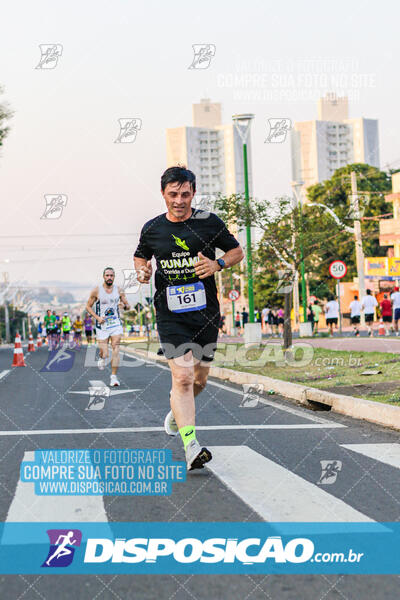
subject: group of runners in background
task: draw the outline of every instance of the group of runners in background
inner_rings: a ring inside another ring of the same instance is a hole
[[[385,335],[390,335],[389,328],[399,336],[400,305],[400,295],[399,288],[395,286],[394,293],[385,293],[380,303],[373,294],[371,290],[367,288],[365,296],[360,300],[357,293],[348,308],[350,315],[350,321],[353,328],[353,332],[355,336],[360,336],[360,330],[361,314],[364,314],[368,337],[374,334],[373,325],[376,318],[380,319]],[[336,296],[332,295],[322,308],[317,301],[308,307],[308,320],[310,320],[310,312],[314,320],[313,327],[314,334],[318,331],[318,324],[321,313],[324,312],[326,322],[331,336],[335,327],[337,330],[339,318],[339,304]],[[394,328],[392,324],[394,321]]]
[[[83,320],[79,314],[74,317],[70,317],[68,313],[64,312],[62,316],[58,315],[55,310],[48,309],[44,318],[43,323],[39,321],[38,328],[38,333],[43,337],[47,337],[49,351],[57,348],[62,344],[72,342],[74,346],[79,348],[82,344],[82,336],[84,330],[88,345],[94,342],[94,330],[92,317],[87,313]]]
[[[354,299],[347,308],[349,313],[354,335],[359,337],[360,331],[361,314],[364,313],[368,337],[374,334],[373,325],[377,318],[381,321],[382,331],[386,335],[390,335],[390,331],[394,332],[398,337],[399,333],[400,309],[400,293],[399,288],[395,287],[392,293],[385,293],[380,303],[368,288],[364,297],[360,301],[358,295],[354,295]],[[336,296],[331,294],[324,303],[316,299],[307,306],[307,321],[311,323],[313,334],[318,333],[321,315],[324,314],[327,327],[330,335],[333,335],[333,331],[338,328],[339,318],[339,304]],[[261,311],[262,317],[262,324],[264,332],[273,335],[282,336],[284,320],[284,309],[265,308]],[[239,313],[237,313],[237,326],[240,326]]]

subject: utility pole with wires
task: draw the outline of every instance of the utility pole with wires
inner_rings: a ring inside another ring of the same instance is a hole
[[[3,294],[4,304],[5,326],[5,337],[6,343],[10,343],[10,327],[9,312],[7,294],[10,283],[9,282],[9,272],[3,272],[3,287],[4,285]]]
[[[352,200],[352,205],[354,217],[354,231],[356,251],[356,257],[358,278],[359,296],[360,303],[365,295],[365,283],[364,260],[364,255],[362,241],[359,202],[357,187],[356,171],[351,171],[351,178]],[[365,318],[363,310],[361,313],[361,324],[365,326]]]

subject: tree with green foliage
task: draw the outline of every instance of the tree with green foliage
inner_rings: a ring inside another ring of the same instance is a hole
[[[10,128],[8,124],[8,120],[12,117],[12,113],[6,103],[0,103],[0,146],[2,146],[5,139],[9,132]],[[0,87],[0,94],[4,93],[3,92],[3,88]]]
[[[356,163],[337,169],[331,179],[307,188],[307,201],[304,206],[306,211],[325,208],[326,214],[330,216],[329,223],[334,226],[336,217],[341,225],[338,231],[334,230],[334,236],[328,228],[330,239],[330,244],[321,246],[318,251],[319,255],[317,264],[313,267],[313,274],[317,275],[321,283],[326,282],[333,283],[328,271],[330,262],[337,259],[345,261],[348,269],[346,277],[348,281],[357,276],[356,255],[355,250],[354,237],[351,231],[355,215],[352,207],[351,172],[356,172],[357,184],[361,222],[361,227],[364,256],[386,256],[386,248],[379,246],[379,220],[384,216],[391,216],[392,204],[385,201],[385,195],[391,191],[391,178],[389,174],[367,164]]]
[[[295,206],[292,198],[285,196],[278,198],[273,201],[253,199],[246,205],[242,196],[235,194],[228,197],[220,196],[216,199],[215,209],[224,221],[240,229],[248,225],[255,226],[262,231],[262,236],[253,258],[255,274],[255,294],[256,306],[268,304],[278,306],[284,304],[285,312],[284,343],[285,347],[291,344],[291,325],[290,321],[291,305],[291,295],[295,274],[299,267],[301,254],[300,249],[301,240],[305,257],[314,257],[316,248],[326,243],[326,227],[321,224],[327,220],[324,210],[318,209],[312,212],[300,211],[298,206]],[[270,292],[267,294],[263,284],[269,287]],[[317,220],[315,216],[315,212],[320,213]]]
[[[385,195],[391,188],[391,181],[388,174],[368,165],[356,163],[337,170],[331,179],[307,189],[307,197],[301,211],[292,198],[284,196],[271,201],[253,198],[247,208],[242,195],[220,196],[215,201],[215,209],[224,221],[242,229],[248,224],[262,230],[262,237],[254,252],[255,282],[255,305],[271,304],[280,305],[293,285],[294,273],[299,270],[302,242],[305,269],[310,281],[310,291],[321,297],[334,290],[335,281],[328,274],[329,263],[337,259],[344,260],[348,266],[348,279],[357,275],[354,236],[354,213],[351,190],[351,172],[356,171],[364,250],[365,256],[385,255],[385,250],[379,246],[379,219],[384,215],[390,215],[391,205],[386,202]],[[285,322],[289,320],[290,304],[285,302]]]

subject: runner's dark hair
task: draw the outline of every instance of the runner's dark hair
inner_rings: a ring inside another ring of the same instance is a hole
[[[105,273],[107,270],[112,270],[114,273],[115,275],[115,271],[114,268],[110,267],[106,267],[103,271],[103,277]]]
[[[175,166],[167,169],[163,174],[161,178],[161,189],[163,192],[168,184],[177,182],[181,185],[186,182],[189,182],[194,193],[196,190],[196,178],[193,172],[189,170],[184,166]]]

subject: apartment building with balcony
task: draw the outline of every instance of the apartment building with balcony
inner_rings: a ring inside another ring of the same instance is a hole
[[[352,163],[359,162],[379,167],[379,144],[378,121],[374,119],[358,118],[348,118],[348,99],[344,97],[338,97],[334,94],[328,94],[318,102],[318,119],[304,122],[295,122],[291,134],[292,179],[296,181],[304,181],[304,190],[310,186],[330,178],[337,169]]]

